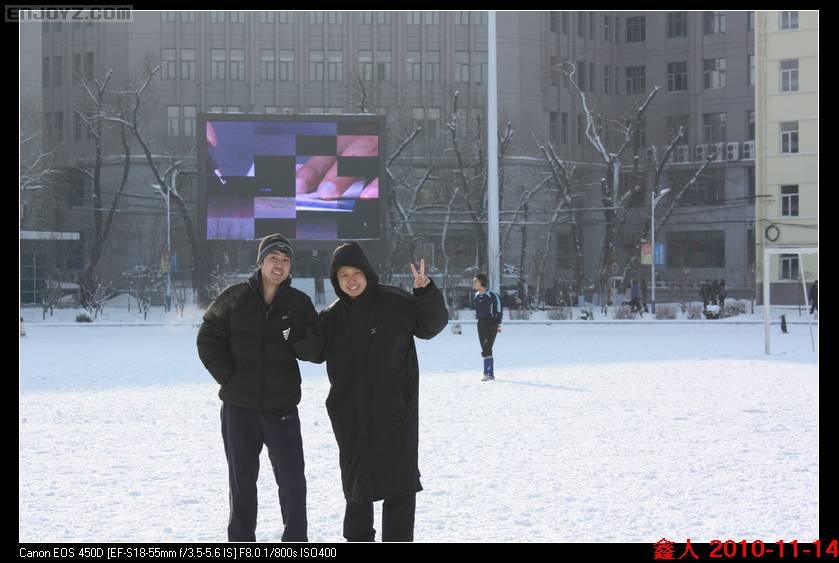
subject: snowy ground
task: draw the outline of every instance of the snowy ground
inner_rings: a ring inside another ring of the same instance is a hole
[[[506,325],[495,346],[497,381],[481,383],[479,348],[474,324],[464,324],[462,336],[447,330],[433,341],[418,343],[421,364],[420,465],[425,491],[418,495],[415,539],[419,541],[473,541],[654,542],[663,536],[673,540],[817,538],[819,509],[819,368],[806,325],[793,325],[785,336],[773,325],[773,356],[763,356],[763,325],[697,321],[690,325],[647,322]],[[224,541],[227,516],[227,472],[219,428],[217,388],[196,357],[194,326],[49,326],[35,321],[41,311],[28,309],[27,337],[20,339],[19,452],[19,541]],[[329,387],[321,366],[303,363],[303,400],[300,406],[307,468],[310,540],[341,541],[342,499],[336,448],[323,404]],[[281,519],[267,453],[263,450],[257,540],[279,541]]]

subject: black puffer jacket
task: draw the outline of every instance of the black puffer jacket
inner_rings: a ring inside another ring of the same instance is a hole
[[[447,325],[447,313],[441,293],[432,283],[411,294],[395,287],[381,285],[359,246],[349,242],[336,250],[331,269],[331,280],[339,299],[322,312],[325,348],[321,361],[326,360],[331,387],[326,404],[340,452],[340,464],[345,498],[359,502],[381,500],[422,490],[418,467],[418,398],[419,370],[413,336],[430,340]],[[336,273],[341,266],[353,266],[364,271],[368,284],[365,292],[353,300],[340,289]]]
[[[263,411],[275,411],[293,408],[301,401],[301,380],[297,359],[314,361],[323,345],[319,321],[311,301],[305,293],[291,287],[291,277],[280,285],[270,306],[265,304],[262,291],[261,274],[258,269],[248,281],[234,285],[224,290],[208,308],[197,336],[198,353],[201,361],[221,387],[218,397],[233,405]],[[284,340],[283,331],[292,326],[289,341]]]

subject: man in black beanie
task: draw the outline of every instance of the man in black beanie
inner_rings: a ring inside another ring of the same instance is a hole
[[[412,263],[413,295],[399,288],[381,284],[358,243],[344,243],[335,250],[330,270],[332,284],[339,299],[322,312],[325,349],[319,361],[326,361],[331,386],[326,405],[339,449],[340,465],[346,508],[343,528],[344,536],[348,541],[374,541],[373,501],[384,500],[382,511],[382,541],[413,541],[416,492],[422,490],[418,465],[418,365],[414,337],[429,339],[437,335],[447,325],[448,315],[441,292],[425,274],[424,260],[420,260],[419,271]]]
[[[257,513],[257,481],[260,454],[263,444],[267,446],[278,488],[284,529],[282,541],[307,541],[306,490],[303,450],[297,406],[301,398],[301,380],[297,359],[314,361],[323,346],[319,320],[309,297],[291,286],[292,245],[284,236],[277,234],[263,238],[258,248],[257,269],[248,281],[228,287],[212,303],[204,316],[197,338],[198,353],[203,364],[220,386],[222,435],[229,469],[230,507],[228,541],[255,541]]]

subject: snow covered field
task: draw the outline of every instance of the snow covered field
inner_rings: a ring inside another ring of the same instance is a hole
[[[475,541],[654,542],[662,537],[674,540],[817,538],[819,509],[819,368],[806,325],[792,325],[786,336],[772,326],[773,356],[763,355],[763,325],[719,322],[661,323],[645,322],[613,323],[506,324],[495,345],[497,382],[480,382],[481,358],[474,324],[464,324],[462,336],[447,329],[435,340],[418,343],[421,370],[420,465],[425,491],[417,496],[416,541]],[[227,470],[220,433],[217,387],[196,357],[196,326],[48,326],[34,321],[41,311],[27,309],[27,337],[20,339],[19,452],[19,541],[225,541],[227,516]],[[329,387],[322,366],[303,363],[302,429],[307,466],[309,534],[312,541],[341,541],[343,509],[337,450],[323,403]],[[267,452],[263,450],[257,540],[280,541],[281,518]]]

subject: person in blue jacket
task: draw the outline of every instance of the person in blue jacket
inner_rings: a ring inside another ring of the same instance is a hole
[[[500,297],[497,293],[488,289],[488,280],[486,274],[480,273],[473,280],[473,289],[477,291],[472,301],[478,322],[478,333],[481,346],[484,365],[482,382],[494,380],[493,347],[496,336],[501,330],[501,324],[503,316],[503,308]]]

